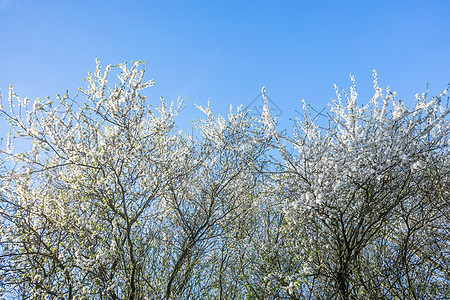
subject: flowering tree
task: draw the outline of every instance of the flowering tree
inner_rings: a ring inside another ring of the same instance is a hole
[[[67,96],[57,96],[58,104],[49,99],[45,101],[35,100],[32,109],[27,109],[28,99],[21,99],[10,89],[10,112],[3,111],[12,124],[18,138],[30,138],[34,147],[31,151],[15,153],[8,149],[9,157],[17,166],[7,178],[5,209],[8,221],[5,228],[11,232],[5,236],[3,253],[8,254],[8,266],[12,271],[2,274],[8,287],[19,287],[23,289],[23,297],[44,294],[59,297],[106,295],[113,299],[127,295],[137,295],[141,258],[159,250],[152,246],[159,233],[154,226],[153,217],[157,195],[163,189],[169,173],[165,172],[170,158],[167,154],[177,155],[181,150],[170,132],[176,112],[163,103],[157,116],[145,105],[145,98],[138,92],[154,83],[143,81],[144,72],[135,63],[130,69],[125,65],[120,66],[119,82],[112,88],[107,87],[110,65],[102,75],[99,64],[95,73],[88,76],[89,88],[80,91],[87,101],[80,107]]]
[[[447,91],[429,102],[426,93],[417,97],[416,106],[410,110],[388,90],[384,93],[375,80],[375,95],[366,106],[357,106],[355,85],[343,104],[340,93],[327,116],[329,128],[321,128],[305,107],[305,117],[296,123],[294,137],[278,132],[266,102],[260,120],[250,117],[245,109],[231,109],[227,118],[214,115],[209,107],[197,107],[206,115],[197,122],[191,135],[174,131],[174,122],[181,109],[181,102],[151,106],[141,92],[154,83],[144,81],[144,70],[139,63],[100,67],[86,78],[88,85],[74,100],[67,95],[31,102],[10,90],[6,107],[0,107],[0,114],[12,124],[0,164],[0,296],[7,298],[32,299],[42,297],[52,299],[352,299],[367,298],[432,299],[449,297],[450,264],[449,137],[448,107],[442,103]],[[14,150],[15,139],[30,150]],[[111,84],[108,79],[115,74],[118,78]],[[275,149],[281,155],[270,156]]]
[[[11,88],[9,96],[10,110],[2,110],[3,115],[11,122],[16,138],[27,139],[32,142],[32,151],[14,152],[9,141],[5,154],[11,169],[3,173],[2,191],[1,294],[24,298],[46,295],[50,297],[115,299],[160,298],[179,298],[201,293],[210,294],[224,293],[226,285],[222,279],[225,266],[219,273],[215,271],[215,255],[225,248],[235,227],[233,223],[244,218],[252,206],[258,176],[252,170],[264,153],[263,136],[254,130],[250,136],[251,122],[245,111],[231,112],[228,119],[214,117],[209,108],[203,109],[207,116],[197,127],[204,139],[173,132],[174,118],[180,109],[163,102],[153,110],[139,92],[154,83],[143,81],[144,71],[136,62],[130,68],[125,65],[119,66],[118,82],[112,87],[108,87],[108,79],[114,67],[108,66],[103,73],[98,63],[96,73],[87,76],[88,88],[79,92],[87,100],[80,106],[67,95],[57,97],[58,102],[37,100],[28,108],[29,100],[20,98]]]
[[[403,102],[395,100],[395,94],[388,89],[384,95],[374,75],[375,95],[367,105],[360,107],[356,103],[357,93],[354,84],[343,105],[340,92],[328,116],[329,127],[322,130],[305,108],[305,118],[298,121],[294,138],[284,137],[274,131],[270,133],[278,139],[284,164],[276,179],[279,183],[276,196],[283,205],[287,229],[281,228],[287,237],[276,241],[271,249],[279,249],[281,245],[287,245],[277,256],[277,265],[266,268],[265,281],[269,281],[283,296],[295,298],[307,298],[311,297],[348,299],[365,298],[433,299],[447,297],[450,292],[448,288],[449,272],[449,228],[448,187],[449,161],[448,157],[449,137],[448,106],[442,107],[442,99],[448,91],[428,102],[426,93],[417,97],[416,106],[409,112]],[[274,128],[271,118],[266,116],[266,128]],[[282,144],[282,139],[290,143],[292,151]]]

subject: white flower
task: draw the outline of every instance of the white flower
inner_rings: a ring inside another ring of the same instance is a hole
[[[33,112],[35,112],[39,110],[42,110],[42,105],[36,101],[35,101],[33,105]]]
[[[394,111],[392,115],[393,115],[393,119],[396,120],[401,118],[408,114],[408,110],[404,107],[403,103],[396,104],[398,103],[394,102]]]
[[[306,201],[310,201],[311,200],[313,195],[312,194],[311,192],[306,192],[305,195],[305,199]]]
[[[288,288],[287,286],[287,290],[290,296],[291,294],[292,296],[294,287],[294,283],[292,280],[289,284]]]
[[[32,127],[28,129],[28,134],[32,136],[36,136],[40,133],[34,128]]]
[[[320,205],[321,203],[322,205],[323,193],[319,193],[316,198],[315,200],[316,204]]]
[[[414,163],[411,168],[413,170],[418,170],[423,168],[424,166],[423,162],[422,161],[418,161]]]

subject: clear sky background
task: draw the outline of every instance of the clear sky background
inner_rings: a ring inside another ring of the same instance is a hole
[[[6,101],[10,83],[21,97],[52,97],[67,90],[74,96],[88,70],[95,70],[95,58],[99,58],[103,66],[134,60],[147,60],[147,79],[156,79],[156,86],[148,90],[149,102],[158,103],[160,95],[169,100],[175,99],[180,95],[204,106],[210,98],[214,111],[227,114],[229,105],[250,104],[265,85],[268,95],[283,112],[279,123],[287,129],[301,107],[301,98],[320,111],[335,96],[333,84],[346,88],[350,87],[349,73],[355,74],[361,103],[367,102],[373,94],[372,70],[377,69],[381,86],[389,86],[398,93],[398,98],[412,104],[415,93],[424,91],[429,81],[431,95],[439,94],[450,81],[450,1],[227,1],[92,1],[0,0],[0,88]],[[201,115],[188,107],[184,112],[182,120],[188,120]],[[0,119],[0,134],[4,136],[6,123]]]

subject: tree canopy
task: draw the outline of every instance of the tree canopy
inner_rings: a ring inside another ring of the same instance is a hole
[[[10,87],[8,102],[0,107],[0,114],[11,124],[11,131],[1,150],[0,194],[0,297],[7,299],[442,299],[450,296],[450,182],[448,89],[429,101],[427,92],[416,96],[416,104],[411,108],[395,98],[395,93],[380,88],[374,72],[374,97],[363,106],[358,104],[354,79],[349,94],[339,90],[329,112],[318,113],[304,105],[304,114],[295,121],[293,135],[280,130],[267,102],[259,118],[252,117],[246,108],[231,109],[227,117],[215,115],[209,107],[198,107],[205,116],[194,123],[195,131],[190,134],[175,130],[176,117],[182,110],[182,103],[151,103],[141,92],[155,83],[144,80],[144,68],[137,62],[97,69],[86,78],[87,86],[74,98],[66,94],[43,100],[22,98]],[[30,148],[23,150],[14,149],[17,140]],[[318,116],[328,121],[327,127],[319,126]]]

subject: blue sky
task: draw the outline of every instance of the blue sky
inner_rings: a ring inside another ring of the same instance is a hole
[[[74,1],[0,0],[0,87],[5,101],[9,84],[13,85],[20,96],[32,98],[50,96],[69,90],[69,94],[75,94],[87,72],[95,69],[95,58],[99,58],[103,66],[134,60],[147,60],[148,79],[154,78],[157,84],[148,91],[149,100],[157,104],[161,95],[170,101],[180,95],[204,106],[209,98],[215,111],[226,115],[230,103],[248,105],[265,85],[269,96],[283,112],[279,122],[282,127],[291,127],[290,119],[295,117],[303,99],[319,110],[325,107],[334,95],[333,83],[346,88],[350,85],[349,74],[355,74],[361,103],[367,102],[372,96],[372,70],[377,69],[381,86],[390,85],[406,103],[413,103],[415,93],[424,91],[428,81],[433,95],[441,92],[450,80],[450,1],[189,1]],[[182,119],[188,120],[199,115],[194,109],[186,108]],[[4,136],[5,121],[0,121],[0,133]]]

